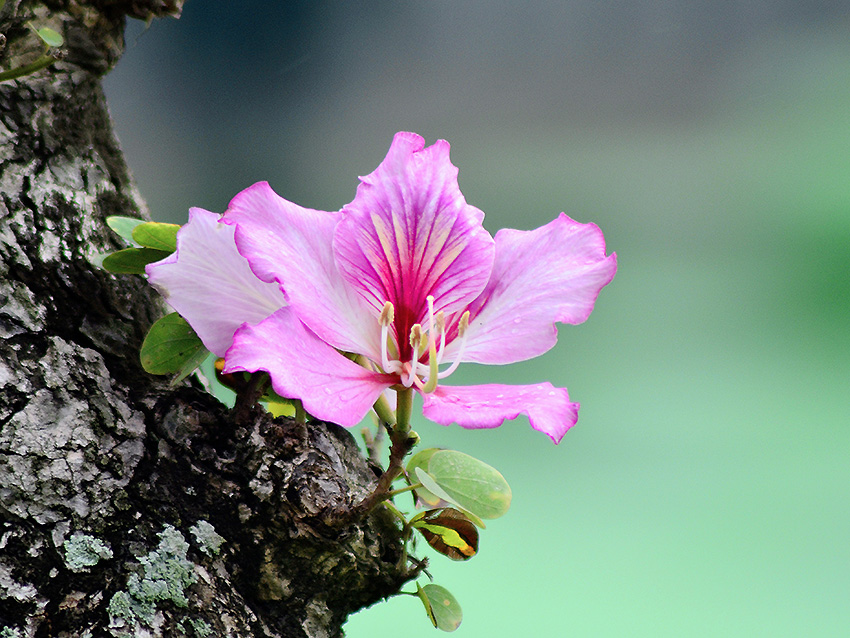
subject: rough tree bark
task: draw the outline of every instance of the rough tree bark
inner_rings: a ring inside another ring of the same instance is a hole
[[[111,128],[99,80],[122,54],[124,17],[177,16],[183,0],[7,0],[0,11],[0,32],[5,36],[0,71],[25,65],[42,54],[43,45],[27,24],[50,27],[64,36],[63,59],[36,73],[0,83],[0,636],[78,637],[85,636],[341,636],[346,615],[394,593],[413,575],[400,565],[401,549],[394,523],[376,512],[355,525],[335,530],[327,521],[368,494],[376,481],[349,433],[331,424],[312,423],[306,427],[254,411],[239,421],[192,381],[175,389],[143,372],[137,362],[141,338],[162,309],[140,277],[114,277],[91,265],[94,255],[122,248],[104,224],[106,215],[146,216]]]

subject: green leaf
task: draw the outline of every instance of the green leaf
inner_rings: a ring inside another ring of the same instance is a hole
[[[185,320],[176,313],[171,313],[157,321],[150,329],[141,347],[140,358],[143,367],[148,373],[160,375],[175,374],[186,376],[202,363],[208,352],[198,336]]]
[[[196,353],[188,358],[175,376],[171,380],[169,385],[173,387],[174,386],[191,374],[203,363],[210,354],[206,347],[202,347],[196,351]]]
[[[283,416],[292,417],[296,415],[296,406],[297,400],[283,397],[277,394],[270,385],[265,391],[260,401],[265,403],[266,409],[275,417]],[[221,368],[216,363],[216,373],[220,376],[220,368],[223,369],[223,358]],[[266,373],[256,373],[260,375]]]
[[[176,233],[181,229],[180,225],[154,222],[145,222],[136,226],[132,230],[132,239],[137,243],[145,247],[165,251],[172,254],[176,249]]]
[[[431,621],[435,627],[443,631],[451,632],[457,629],[462,621],[462,610],[458,602],[452,594],[442,586],[431,584],[421,587],[417,582],[417,594],[422,602]]]
[[[37,34],[48,47],[61,47],[64,43],[64,39],[61,34],[48,27],[43,27],[36,30]]]
[[[431,455],[427,465],[427,473],[450,499],[449,500],[469,512],[483,519],[495,519],[505,514],[509,510],[511,499],[511,489],[502,475],[492,467],[466,454],[451,450],[440,450]],[[426,485],[427,489],[432,490],[430,486]]]
[[[296,413],[296,410],[291,400],[281,399],[283,400],[267,400],[266,404],[266,408],[275,418],[281,416],[293,417]]]
[[[433,454],[439,450],[439,448],[428,448],[417,453],[409,460],[406,468],[408,475],[416,477],[415,471],[417,467],[426,470],[428,462]],[[442,499],[423,487],[414,490],[416,497],[428,505],[432,507],[439,505]]]
[[[110,216],[105,219],[107,225],[115,232],[124,239],[129,242],[134,243],[132,233],[134,228],[139,225],[145,223],[145,220],[122,216]]]
[[[476,515],[466,510],[450,495],[443,490],[433,477],[432,477],[420,467],[416,467],[413,472],[421,484],[441,502],[446,502],[456,505],[463,510],[465,514],[477,525],[483,529],[486,527],[482,520]]]
[[[103,259],[102,266],[105,269],[114,274],[145,274],[145,265],[158,261],[168,256],[170,253],[164,251],[147,248],[129,248],[109,254]]]
[[[418,530],[433,549],[454,560],[467,560],[476,554],[478,549],[479,533],[472,521],[462,512],[453,508],[445,507],[420,513],[410,521],[410,526]]]

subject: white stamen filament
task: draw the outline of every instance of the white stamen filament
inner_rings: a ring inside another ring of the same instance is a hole
[[[391,302],[387,301],[384,306],[380,315],[381,333],[381,364],[384,372],[391,373],[401,373],[401,365],[398,360],[390,361],[388,357],[387,348],[389,333],[389,326],[394,322],[394,308]]]
[[[437,353],[437,361],[438,365],[442,362],[443,352],[445,348],[446,337],[445,318],[443,311],[441,311],[436,314],[437,328],[440,335],[440,344]]]
[[[387,341],[389,329],[389,326],[384,324],[381,328],[381,363],[384,370],[386,371],[389,369],[390,365],[387,354]]]
[[[387,325],[383,325],[381,331],[381,364],[383,372],[392,373],[401,373],[401,363],[397,360],[390,361],[388,355],[387,349],[389,326]]]
[[[429,362],[427,367],[423,364],[419,364],[424,370],[421,391],[427,394],[433,392],[437,387],[439,361],[435,343],[434,331],[440,323],[443,323],[443,342],[444,340],[444,318],[441,313],[436,322],[434,314],[434,297],[430,295],[426,298],[428,303],[428,317],[429,321],[428,340],[428,354]]]
[[[458,335],[461,341],[456,358],[450,367],[438,374],[438,379],[445,378],[454,372],[460,364],[463,356],[467,339],[466,338],[470,313],[467,309],[463,314],[460,319],[458,327]]]
[[[466,311],[461,315],[457,330],[460,343],[455,361],[445,371],[439,372],[439,366],[442,362],[446,345],[446,319],[443,311],[434,314],[434,297],[429,295],[427,299],[428,307],[428,329],[424,332],[421,324],[413,324],[408,338],[412,349],[410,361],[402,363],[399,359],[390,360],[389,345],[396,353],[395,343],[390,343],[389,327],[394,322],[394,308],[392,302],[386,301],[380,316],[381,332],[381,365],[384,372],[398,375],[403,386],[408,388],[414,385],[422,392],[429,393],[436,389],[438,379],[442,379],[453,373],[459,365],[464,353],[470,313]],[[420,356],[428,351],[428,363],[419,362]],[[439,333],[439,347],[435,341]]]

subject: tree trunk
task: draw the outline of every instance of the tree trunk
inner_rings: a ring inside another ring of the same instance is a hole
[[[96,255],[122,248],[103,222],[108,215],[147,216],[113,134],[99,80],[121,56],[125,15],[143,19],[178,15],[183,0],[7,0],[0,12],[0,32],[5,36],[0,71],[25,66],[43,54],[44,45],[29,25],[51,28],[64,36],[63,58],[38,72],[0,83],[0,636],[88,637],[111,636],[341,636],[346,615],[396,592],[415,573],[405,570],[396,523],[379,512],[341,530],[331,524],[335,517],[368,494],[376,482],[350,434],[335,425],[274,420],[256,408],[237,419],[192,380],[176,388],[141,371],[137,352],[147,328],[162,312],[158,301],[140,277],[113,277],[90,263]]]

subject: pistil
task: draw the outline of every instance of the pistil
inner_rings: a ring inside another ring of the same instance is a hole
[[[428,349],[428,375],[426,380],[423,380],[423,386],[420,388],[423,393],[428,394],[433,392],[436,388],[438,379],[439,365],[439,360],[436,348],[436,342],[434,334],[436,328],[441,331],[441,352],[445,341],[445,322],[443,314],[441,310],[435,322],[434,309],[434,297],[429,295],[427,298],[429,314]]]
[[[410,343],[412,350],[411,360],[409,364],[403,365],[403,373],[401,379],[403,385],[408,388],[415,383],[418,387],[422,388],[422,382],[418,379],[419,354],[423,336],[422,332],[422,328],[420,324],[414,324],[411,329],[410,336]]]

